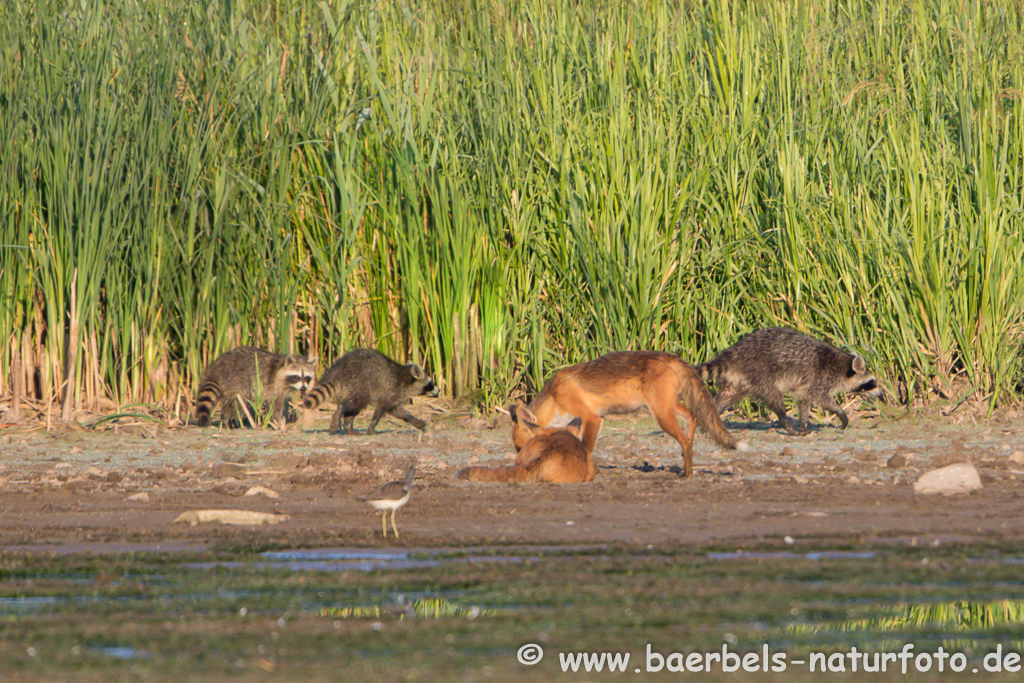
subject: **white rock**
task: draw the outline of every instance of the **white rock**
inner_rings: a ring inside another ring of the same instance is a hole
[[[286,514],[278,514],[239,510],[223,510],[212,509],[208,510],[194,510],[183,513],[174,520],[175,523],[183,522],[195,526],[200,523],[215,522],[232,525],[252,525],[275,524],[289,520],[290,516]]]
[[[259,485],[249,488],[244,495],[249,496],[263,495],[269,498],[275,499],[280,497],[276,491]]]
[[[975,467],[969,463],[958,463],[949,466],[930,471],[921,476],[914,484],[914,490],[916,494],[930,494],[941,493],[945,495],[964,493],[982,488],[982,484],[978,473]]]

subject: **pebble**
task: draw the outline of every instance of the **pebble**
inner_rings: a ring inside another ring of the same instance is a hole
[[[946,495],[965,493],[982,488],[982,484],[978,473],[975,467],[969,463],[958,463],[927,472],[918,479],[914,485],[915,494],[931,494],[940,493]]]
[[[262,495],[268,498],[275,499],[280,497],[278,493],[273,490],[260,485],[252,487],[245,492],[244,496],[251,496]]]

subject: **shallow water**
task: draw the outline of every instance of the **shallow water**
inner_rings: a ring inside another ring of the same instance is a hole
[[[34,678],[60,678],[83,667],[117,679],[129,670],[159,681],[201,674],[206,680],[260,670],[329,681],[341,666],[356,680],[400,677],[402,671],[415,670],[414,679],[479,678],[484,669],[501,679],[531,674],[544,681],[560,675],[554,653],[588,650],[690,654],[697,652],[782,653],[794,663],[850,651],[897,652],[910,642],[915,653],[960,652],[966,665],[981,667],[986,654],[1024,650],[1024,588],[1019,581],[1019,553],[963,556],[955,549],[888,550],[814,549],[799,552],[774,548],[694,552],[602,546],[495,546],[491,547],[382,549],[334,548],[267,551],[250,554],[167,553],[6,557],[0,587],[0,657]],[[526,673],[515,657],[522,643],[542,644],[551,656]]]

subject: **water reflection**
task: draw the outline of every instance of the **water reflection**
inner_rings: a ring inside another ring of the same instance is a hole
[[[791,623],[784,627],[783,632],[803,643],[810,641],[818,644],[859,642],[869,643],[874,650],[885,651],[898,649],[908,642],[927,643],[942,646],[948,650],[971,654],[984,652],[998,644],[1007,649],[1019,652],[1024,650],[1024,641],[1019,637],[1024,630],[1024,600],[1004,599],[986,602],[962,601],[916,604],[898,603],[890,607],[874,607],[871,615],[842,620],[827,621],[815,623],[799,622]]]

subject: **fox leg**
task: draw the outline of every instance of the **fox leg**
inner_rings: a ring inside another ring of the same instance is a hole
[[[677,411],[687,420],[688,429],[685,442],[680,442],[683,448],[684,462],[684,478],[690,479],[693,475],[693,465],[692,461],[693,451],[693,444],[696,427],[696,420],[693,414],[681,402],[677,406]]]
[[[593,453],[603,422],[603,418],[595,414],[591,414],[586,416],[581,416],[583,420],[581,435],[581,439],[588,455]]]
[[[652,412],[663,431],[674,438],[681,445],[684,462],[684,478],[690,478],[693,473],[692,459],[693,455],[693,439],[696,427],[696,421],[692,413],[679,401],[674,399],[670,402],[662,404],[668,406],[668,411],[661,409]],[[677,414],[686,419],[688,424],[688,433],[684,433],[678,421]]]

